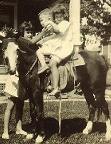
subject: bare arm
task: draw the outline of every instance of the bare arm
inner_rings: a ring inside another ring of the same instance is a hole
[[[47,31],[50,31],[52,28],[55,33],[60,33],[60,31],[58,25],[51,21],[49,21],[46,27]]]
[[[32,44],[33,43],[34,44],[41,40],[41,39],[44,35],[46,31],[44,28],[40,33],[30,40]]]

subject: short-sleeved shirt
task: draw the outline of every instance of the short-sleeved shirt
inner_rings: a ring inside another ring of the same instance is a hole
[[[31,41],[26,39],[23,37],[19,37],[18,42],[19,49],[23,50],[21,51],[31,52],[29,53],[34,53],[37,49],[37,45],[32,43]]]

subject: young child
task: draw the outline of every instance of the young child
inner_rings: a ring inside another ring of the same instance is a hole
[[[52,38],[53,38],[53,33],[54,35],[53,30],[52,28],[51,30],[51,25],[48,25],[50,21],[51,22],[53,20],[51,12],[52,11],[48,8],[47,8],[43,10],[39,13],[39,17],[40,23],[41,24],[43,28],[42,31],[44,30],[45,32],[43,36],[40,41],[39,41],[36,43],[41,45]]]
[[[66,19],[66,9],[65,7],[61,5],[57,5],[52,11],[53,21],[48,21],[47,24],[46,29],[50,31],[51,30],[53,30],[54,34],[52,38],[49,40],[43,43],[42,47],[39,49],[38,49],[36,53],[41,64],[41,68],[39,69],[38,74],[42,73],[43,72],[48,69],[48,67],[45,61],[44,56],[46,55],[50,55],[51,57],[50,65],[51,67],[52,76],[53,90],[50,94],[50,95],[54,95],[59,92],[58,81],[59,83],[59,75],[58,68],[57,68],[59,63],[67,57],[73,52],[73,47],[72,38],[70,34],[70,24]]]

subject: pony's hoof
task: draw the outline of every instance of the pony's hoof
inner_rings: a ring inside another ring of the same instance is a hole
[[[84,128],[86,129],[83,130],[83,134],[88,135],[91,131],[91,129]]]
[[[3,133],[2,135],[2,139],[9,139],[9,134]]]
[[[35,144],[41,144],[44,140],[45,136],[38,135],[35,141]]]
[[[26,139],[30,140],[31,139],[34,137],[34,134],[27,134]]]
[[[111,140],[111,130],[110,132],[106,132],[105,139],[107,141]]]
[[[17,129],[16,134],[27,135],[27,132],[23,130],[18,130]]]

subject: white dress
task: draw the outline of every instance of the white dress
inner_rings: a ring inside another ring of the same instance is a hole
[[[73,47],[72,38],[70,34],[70,23],[67,21],[65,20],[61,22],[58,25],[58,26],[60,33],[58,34],[53,35],[53,37],[49,40],[44,43],[43,44],[42,49],[43,53],[47,55],[50,54],[48,55],[53,55],[59,57],[61,60],[64,59],[70,55],[73,51]]]
[[[4,92],[5,92],[11,95],[11,96],[18,97],[18,90],[17,92],[18,88],[18,82],[19,78],[17,76],[13,75],[8,75],[5,87]]]

